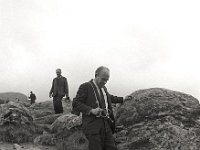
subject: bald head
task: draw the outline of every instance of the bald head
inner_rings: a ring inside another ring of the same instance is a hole
[[[108,72],[109,74],[109,69],[108,68],[104,66],[100,66],[100,67],[96,69],[95,73],[95,77],[99,75],[100,73],[104,72]]]
[[[109,79],[110,75],[110,72],[108,68],[103,66],[102,66],[98,68],[97,69],[95,72],[95,81],[97,85],[101,88],[104,86],[105,86],[105,85]]]

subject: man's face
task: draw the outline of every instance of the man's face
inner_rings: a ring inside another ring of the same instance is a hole
[[[61,75],[61,71],[62,70],[58,69],[56,71],[57,76],[60,77]]]
[[[98,88],[102,88],[104,85],[105,87],[105,85],[109,79],[110,75],[108,70],[104,70],[102,71],[97,75],[95,79],[96,80],[96,84],[100,87]]]

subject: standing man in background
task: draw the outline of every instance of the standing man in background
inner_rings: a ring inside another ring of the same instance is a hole
[[[53,79],[52,86],[50,90],[49,95],[50,98],[53,97],[53,103],[55,114],[63,113],[62,99],[65,95],[67,100],[68,99],[69,99],[68,93],[69,93],[68,87],[68,83],[66,78],[61,75],[61,69],[57,68],[59,69],[56,69],[56,71],[57,77]]]
[[[36,96],[31,90],[30,95],[28,98],[31,100],[31,104],[30,102],[31,105],[35,103],[36,97]]]

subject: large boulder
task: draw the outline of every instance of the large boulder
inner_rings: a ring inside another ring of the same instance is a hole
[[[9,103],[0,105],[1,112],[0,113],[0,141],[11,142],[23,143],[24,142],[32,142],[35,137],[40,132],[33,122],[33,119],[28,109],[21,104],[10,101]]]
[[[24,116],[27,120],[28,121],[33,121],[33,119],[30,112],[29,111],[25,106],[19,103],[13,102],[11,101],[6,104],[1,104],[0,107],[1,111],[0,112],[0,117],[4,119],[4,120],[9,119],[11,122],[12,120],[11,119],[10,117],[12,116],[14,119],[14,116],[23,118]],[[12,121],[15,121],[20,121],[20,118],[17,118]],[[25,121],[24,123],[26,123]]]
[[[69,131],[70,129],[78,127],[82,125],[82,118],[83,117],[72,114],[66,114],[64,115],[63,115],[57,118],[53,124],[51,125],[51,129],[52,133],[62,133],[64,131]]]
[[[197,99],[190,95],[179,92],[158,88],[151,88],[153,89],[140,90],[133,93],[131,95],[133,98],[121,105],[116,109],[116,120],[117,126],[121,126],[121,131],[116,132],[116,137],[118,144],[119,150],[172,150],[199,150],[200,144],[200,107],[199,102]]]
[[[77,116],[73,114],[64,114],[56,119],[49,129],[49,131],[44,133],[36,138],[35,138],[34,142],[38,144],[47,145],[55,145],[58,150],[88,150],[88,142],[86,138],[81,129],[82,120],[81,116]]]
[[[55,136],[56,142],[56,146],[58,150],[88,150],[88,141],[81,129],[82,122],[82,118],[81,116],[77,116],[73,114],[66,114],[62,116],[61,116],[55,120],[55,121],[51,126],[51,134],[52,132]]]

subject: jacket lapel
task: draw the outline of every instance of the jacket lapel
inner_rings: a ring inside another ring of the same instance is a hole
[[[112,105],[109,94],[106,87],[104,86],[103,88],[106,94],[107,98],[108,108],[111,109],[112,109],[111,105]]]
[[[95,93],[94,92],[94,96],[96,94],[98,102],[100,101],[100,96],[98,91],[94,83],[93,84],[93,80],[90,80],[90,82],[93,88]]]

